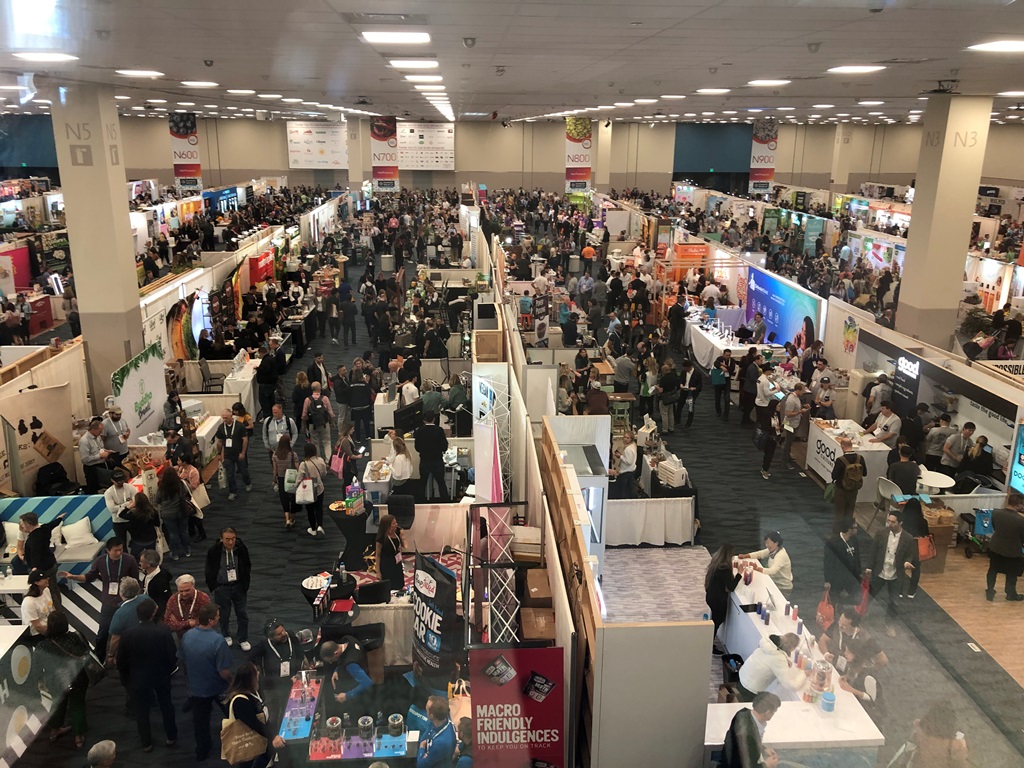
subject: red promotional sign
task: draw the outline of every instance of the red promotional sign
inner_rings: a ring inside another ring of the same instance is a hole
[[[469,656],[473,714],[474,766],[478,768],[565,768],[565,754],[563,648],[471,649]]]
[[[257,256],[249,257],[249,279],[250,285],[263,282],[272,277],[274,273],[274,250],[268,250]]]

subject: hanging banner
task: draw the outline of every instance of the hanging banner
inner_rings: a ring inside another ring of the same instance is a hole
[[[449,680],[461,646],[456,615],[456,575],[432,558],[424,556],[417,552],[412,594],[413,614],[413,659],[421,668],[420,676],[424,681],[439,687]]]
[[[455,170],[455,123],[415,123],[403,121],[398,131],[399,169],[404,170]]]
[[[287,121],[286,126],[288,153],[288,168],[293,169],[348,169],[347,124],[309,121]]]
[[[159,430],[163,417],[162,405],[166,397],[166,388],[163,350],[159,342],[148,346],[139,354],[111,374],[112,394],[116,404],[122,408],[122,417],[136,438]]]
[[[565,189],[566,193],[575,192],[587,192],[591,187],[592,168],[591,163],[592,137],[592,124],[589,117],[566,117],[566,156]]]
[[[370,137],[371,161],[373,187],[374,191],[397,191],[399,187],[399,159],[396,117],[392,116],[379,116],[371,118]]]
[[[23,390],[15,396],[0,399],[0,415],[11,427],[4,433],[16,441],[17,450],[13,450],[8,441],[0,475],[0,485],[11,488],[22,497],[34,495],[35,480],[39,469],[49,463],[59,461],[73,478],[75,474],[72,435],[73,420],[70,408],[69,383],[57,386]]]
[[[174,174],[177,188],[181,191],[200,192],[203,187],[201,175],[201,157],[199,147],[196,116],[194,113],[175,113],[168,116]]]
[[[751,159],[749,177],[749,192],[764,194],[770,192],[775,173],[775,152],[777,148],[779,127],[777,121],[772,118],[759,118],[753,122]]]
[[[472,696],[474,745],[473,755],[475,768],[530,768],[534,766],[550,766],[557,768],[565,767],[563,648],[489,649],[469,650],[469,661]]]

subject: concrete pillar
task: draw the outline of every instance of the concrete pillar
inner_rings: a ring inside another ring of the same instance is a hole
[[[897,316],[897,330],[947,350],[954,330],[958,305],[962,292],[962,277],[990,124],[992,97],[931,95],[923,122],[922,140],[916,176],[916,190]]]
[[[844,193],[848,191],[849,178],[852,154],[853,128],[851,124],[841,124],[836,126],[830,176],[830,191]]]
[[[369,145],[369,121],[365,119],[357,119],[353,118],[348,120],[348,149],[349,171],[349,187],[352,188],[357,184],[367,180],[372,180],[372,174]]]
[[[595,156],[596,160],[594,171],[594,179],[593,184],[596,191],[608,192],[611,188],[610,179],[612,160],[612,139],[613,123],[605,119],[598,122],[597,139],[597,144]]]
[[[70,240],[74,245],[75,287],[79,305],[94,411],[100,413],[103,398],[111,393],[110,373],[143,350],[142,322],[133,243],[129,221],[125,170],[119,120],[112,88],[107,86],[77,85],[60,89],[51,109],[61,183],[67,203],[66,217]]]

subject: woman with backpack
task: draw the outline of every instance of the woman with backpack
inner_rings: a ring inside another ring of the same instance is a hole
[[[288,470],[297,470],[299,466],[298,458],[292,447],[292,442],[289,434],[282,434],[272,455],[272,463],[274,475],[274,487],[278,492],[280,501],[285,517],[285,526],[288,531],[293,528],[296,509],[295,491],[294,487],[289,491],[287,487],[286,478]]]

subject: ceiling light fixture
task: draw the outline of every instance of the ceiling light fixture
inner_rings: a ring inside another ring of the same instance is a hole
[[[834,107],[836,105],[830,104],[816,104],[811,106],[814,108],[817,109],[829,109]]]
[[[167,100],[163,99],[149,99],[147,100],[149,103],[156,104],[163,104],[167,103]]]
[[[283,98],[281,94],[275,94],[268,93],[264,94],[258,94],[258,98],[268,100],[274,100]]]
[[[195,102],[179,102],[178,101],[177,106],[195,106]]]
[[[687,97],[684,95],[662,95],[661,98],[667,100],[679,100],[684,99]]]
[[[442,85],[415,85],[414,87],[417,91],[424,92],[438,91],[442,91],[446,90],[446,86]]]
[[[791,83],[791,80],[779,79],[755,79],[747,83],[748,86],[759,87],[772,87],[783,86]]]
[[[296,97],[290,97],[288,98],[283,98],[282,101],[284,103],[300,103],[303,99]]]
[[[795,107],[789,106],[781,106],[776,108],[777,111],[791,111],[795,110]]]
[[[1019,98],[1024,97],[1024,91],[1005,91],[1003,92],[999,92],[996,96],[1002,97]]]
[[[634,100],[636,104],[650,104],[657,103],[658,99],[646,98],[638,98]]]
[[[881,65],[844,65],[828,68],[827,72],[835,74],[868,74],[886,69],[886,67]]]
[[[256,91],[251,89],[227,89],[227,93],[235,95],[251,95],[256,93]]]
[[[143,78],[156,78],[163,77],[165,73],[154,70],[138,69],[120,69],[115,71],[117,74],[128,77]]]
[[[79,57],[69,54],[54,52],[40,52],[21,52],[11,54],[16,58],[26,61],[41,63],[57,63],[68,62],[78,60]]]
[[[884,104],[884,101],[876,100],[863,100],[856,102],[862,106],[879,106]]]
[[[218,83],[210,81],[192,80],[187,81],[181,81],[181,85],[190,88],[211,88],[218,87]]]
[[[406,75],[405,80],[409,82],[418,83],[435,83],[443,81],[443,77],[439,75]]]
[[[424,32],[377,31],[376,31],[365,31],[360,35],[364,41],[371,44],[425,44],[431,41],[430,33]]]
[[[394,69],[435,69],[440,65],[436,59],[393,59],[388,62]]]
[[[725,88],[701,88],[697,89],[696,93],[700,94],[709,95],[717,95],[729,93],[731,89]]]
[[[131,98],[130,96],[124,95],[115,95],[114,99],[119,100],[130,100]]]
[[[615,102],[614,105],[616,107],[623,107],[621,108],[634,106],[634,102]]]
[[[999,40],[968,46],[968,50],[984,52],[1011,53],[1017,53],[1024,52],[1024,40]]]

